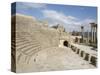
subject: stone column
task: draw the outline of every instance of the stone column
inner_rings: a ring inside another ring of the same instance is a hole
[[[92,26],[92,43],[94,43],[94,26]]]
[[[93,34],[94,36],[93,25],[92,27],[92,44],[93,42],[93,36],[94,38]]]
[[[96,44],[97,42],[97,23],[96,25]]]
[[[93,43],[97,43],[96,42],[97,35],[96,37],[97,29],[96,24],[94,24],[93,27],[93,32],[94,30],[93,35]]]
[[[94,24],[96,23],[90,23],[91,25],[91,41],[93,44],[94,40]]]
[[[95,38],[96,40],[96,28],[95,30],[96,27],[94,25],[94,43],[96,42]]]
[[[89,31],[86,32],[88,33],[87,40],[88,45],[89,44],[90,36],[89,35]]]
[[[94,32],[94,43],[96,43],[97,35],[97,27],[95,23]]]
[[[84,28],[85,27],[81,26],[81,30],[82,42],[83,44],[84,38],[84,33],[83,35]]]
[[[80,43],[80,38],[78,38],[78,43]]]
[[[91,62],[91,55],[89,55],[89,60],[88,60],[90,64]]]

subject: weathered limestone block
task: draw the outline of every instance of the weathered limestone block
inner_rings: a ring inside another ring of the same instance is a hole
[[[89,60],[89,54],[87,52],[84,59],[87,61]]]
[[[94,64],[92,65],[97,66],[97,58],[93,56],[91,56],[91,61],[90,59],[91,64]]]

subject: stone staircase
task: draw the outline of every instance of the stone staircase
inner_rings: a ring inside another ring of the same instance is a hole
[[[39,42],[33,37],[27,33],[22,33],[24,32],[20,33],[17,33],[16,40],[16,45],[13,39],[12,42],[12,48],[16,48],[16,54],[17,52],[16,57],[16,61],[17,63],[24,60],[25,61],[23,62],[28,64],[32,56],[36,53],[41,50],[41,47]],[[30,39],[31,38],[33,39]]]

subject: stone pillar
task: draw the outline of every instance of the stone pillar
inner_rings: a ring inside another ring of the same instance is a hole
[[[95,23],[94,32],[94,43],[96,43],[97,35],[97,27]]]
[[[97,23],[96,25],[96,44],[97,42]]]
[[[83,58],[84,60],[86,56],[86,53],[84,51]]]
[[[88,45],[89,44],[90,36],[89,35],[89,31],[87,31],[88,32],[87,41]]]
[[[80,38],[78,38],[78,43],[80,43]]]
[[[92,43],[94,43],[94,26],[92,26]]]
[[[81,58],[81,52],[82,50],[79,51],[79,55]]]
[[[96,39],[95,32],[95,25],[94,27],[94,36],[93,40],[94,38],[93,42],[95,43],[95,37]]]
[[[92,44],[93,42],[93,32],[94,34],[93,29],[93,25],[92,28]]]
[[[89,60],[88,60],[90,64],[91,62],[91,55],[89,55]]]
[[[84,29],[84,28],[85,27],[81,26],[81,30],[82,42],[83,44],[84,38],[84,33],[83,35],[84,31],[83,33]]]
[[[94,40],[94,27],[95,23],[90,23],[91,25],[91,41],[93,44]]]

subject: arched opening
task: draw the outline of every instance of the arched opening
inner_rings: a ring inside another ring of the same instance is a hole
[[[68,41],[64,41],[63,44],[64,46],[68,47]]]

